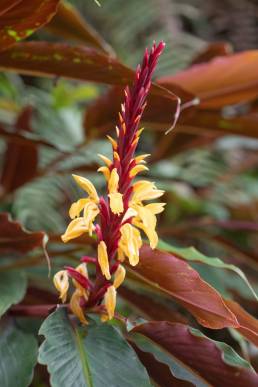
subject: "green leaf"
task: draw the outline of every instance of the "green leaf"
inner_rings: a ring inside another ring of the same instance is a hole
[[[255,291],[248,280],[246,276],[241,269],[234,265],[225,263],[220,259],[216,257],[208,257],[204,255],[197,250],[193,247],[189,247],[185,248],[173,246],[163,241],[159,240],[158,248],[173,253],[177,256],[188,261],[199,262],[206,264],[213,267],[223,269],[227,269],[232,271],[236,273],[246,284],[252,293],[255,299],[258,301],[258,297]]]
[[[37,342],[34,336],[23,332],[15,327],[8,319],[7,321],[1,323],[0,330],[1,330],[0,341],[0,356],[1,360],[0,375],[0,386],[5,387],[25,387],[29,386],[32,380],[34,367],[37,361]]]
[[[12,271],[7,272],[0,272],[0,316],[1,317],[11,305],[16,304],[22,300],[25,294],[27,282],[25,275],[23,273]]]
[[[94,387],[101,387],[105,386],[120,387],[133,387],[137,386],[142,387],[147,387],[151,386],[147,373],[145,369],[138,359],[136,354],[116,329],[108,324],[97,324],[92,322],[89,326],[85,327],[80,326],[70,321],[65,310],[60,308],[48,317],[42,325],[39,334],[44,335],[46,339],[41,346],[39,352],[39,363],[47,365],[51,378],[51,386],[54,387]]]

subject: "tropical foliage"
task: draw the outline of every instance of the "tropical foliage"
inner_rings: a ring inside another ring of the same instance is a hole
[[[228,43],[205,44],[204,40],[177,28],[174,48],[170,20],[189,19],[194,6],[176,3],[173,13],[165,13],[170,1],[147,2],[111,0],[99,7],[95,1],[70,3],[57,0],[3,0],[0,5],[0,155],[1,159],[0,270],[0,357],[0,387],[49,386],[165,386],[258,386],[258,352],[257,219],[258,187],[257,183],[258,145],[257,138],[258,50],[233,53]],[[152,44],[152,38],[169,40],[163,53],[163,43]],[[141,62],[144,46],[149,46]],[[155,202],[162,195],[162,203]]]

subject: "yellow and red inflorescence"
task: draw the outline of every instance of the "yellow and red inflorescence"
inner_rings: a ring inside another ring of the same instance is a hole
[[[165,203],[153,203],[145,204],[145,201],[157,199],[163,195],[164,191],[157,189],[154,182],[143,180],[134,181],[135,176],[142,171],[148,170],[145,159],[150,155],[146,154],[134,157],[136,149],[142,129],[139,128],[139,123],[146,105],[146,100],[151,84],[151,78],[157,63],[158,59],[164,48],[164,43],[154,44],[150,51],[146,50],[141,66],[138,66],[133,87],[125,89],[125,98],[119,114],[119,122],[116,128],[116,140],[108,136],[113,150],[113,160],[108,159],[105,155],[99,155],[104,164],[97,171],[102,172],[107,182],[107,195],[99,197],[94,185],[87,179],[73,174],[76,183],[86,192],[87,196],[72,204],[69,213],[71,221],[62,237],[63,242],[67,242],[86,233],[90,235],[96,234],[98,243],[97,252],[97,258],[89,257],[82,257],[82,263],[76,268],[68,267],[54,275],[54,283],[59,292],[62,302],[66,302],[69,285],[69,276],[72,280],[75,290],[70,300],[70,308],[82,323],[87,323],[84,311],[99,304],[104,298],[104,311],[101,319],[111,319],[114,315],[116,300],[116,290],[124,280],[126,272],[122,263],[126,260],[134,267],[139,261],[139,251],[142,245],[141,230],[145,233],[153,250],[159,241],[156,231],[156,215],[163,211]],[[96,265],[95,282],[89,279],[86,265],[90,262]]]

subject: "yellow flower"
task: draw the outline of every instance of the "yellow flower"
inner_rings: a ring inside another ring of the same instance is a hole
[[[152,200],[156,199],[160,197],[164,194],[164,190],[158,190],[153,182],[142,180],[140,180],[133,185],[133,194],[131,200],[131,202],[137,203],[146,200]]]
[[[102,274],[106,277],[107,281],[111,279],[111,277],[109,269],[109,264],[106,245],[104,241],[101,241],[98,245],[98,262],[100,266]]]
[[[65,243],[72,239],[76,238],[88,231],[88,229],[85,224],[84,218],[80,217],[79,218],[75,218],[75,219],[71,221],[67,228],[65,232],[61,237],[63,241]]]
[[[80,290],[81,294],[84,298],[86,301],[88,298],[89,292],[81,285],[80,285],[78,281],[77,282],[74,278],[72,279],[73,285],[74,285],[76,289]],[[81,263],[74,269],[85,277],[88,278],[88,272],[86,263]]]
[[[111,173],[108,182],[108,189],[109,193],[110,205],[111,211],[115,214],[119,214],[123,212],[124,211],[123,202],[123,196],[122,194],[118,192],[119,180],[119,176],[116,168],[114,168]]]
[[[99,202],[99,198],[96,190],[93,184],[87,179],[83,177],[76,175],[72,174],[74,175],[72,175],[77,184],[85,191],[87,192],[91,200],[97,203]]]
[[[121,252],[126,256],[127,256],[131,265],[134,266],[139,262],[139,250],[142,245],[142,242],[139,230],[138,230],[130,224],[128,223],[123,225],[120,229],[121,235],[119,242],[119,249],[118,253],[121,254]]]
[[[98,206],[99,200],[96,190],[93,184],[87,179],[83,177],[76,175],[72,175],[78,185],[85,191],[88,193],[89,197],[81,199],[72,204],[70,209],[69,214],[72,220],[68,226],[65,232],[61,237],[65,243],[80,236],[86,232],[91,236],[94,229],[94,225],[93,224],[97,215],[99,214],[99,210]],[[80,214],[83,210],[83,217],[80,216]]]
[[[82,295],[80,290],[78,289],[76,289],[71,298],[70,303],[70,307],[73,314],[77,316],[81,323],[85,325],[89,323],[88,322],[85,317],[83,311],[82,307],[80,306],[80,302]]]
[[[108,317],[109,321],[110,320],[113,318],[116,305],[116,290],[114,286],[110,286],[107,290],[104,297],[104,303],[107,311]]]
[[[116,289],[122,284],[125,278],[126,272],[126,271],[122,265],[120,263],[116,271],[115,272],[114,276],[114,280],[113,284]]]
[[[60,293],[60,296],[59,296],[63,303],[66,301],[68,289],[69,289],[69,279],[68,274],[66,270],[62,270],[58,272],[54,275],[53,281],[56,288]]]

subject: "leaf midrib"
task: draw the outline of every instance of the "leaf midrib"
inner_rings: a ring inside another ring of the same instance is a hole
[[[89,387],[94,387],[88,359],[87,354],[84,348],[82,338],[80,333],[78,329],[75,328],[74,331],[75,345],[77,346],[80,359],[81,360],[82,368],[83,373],[88,386]]]

